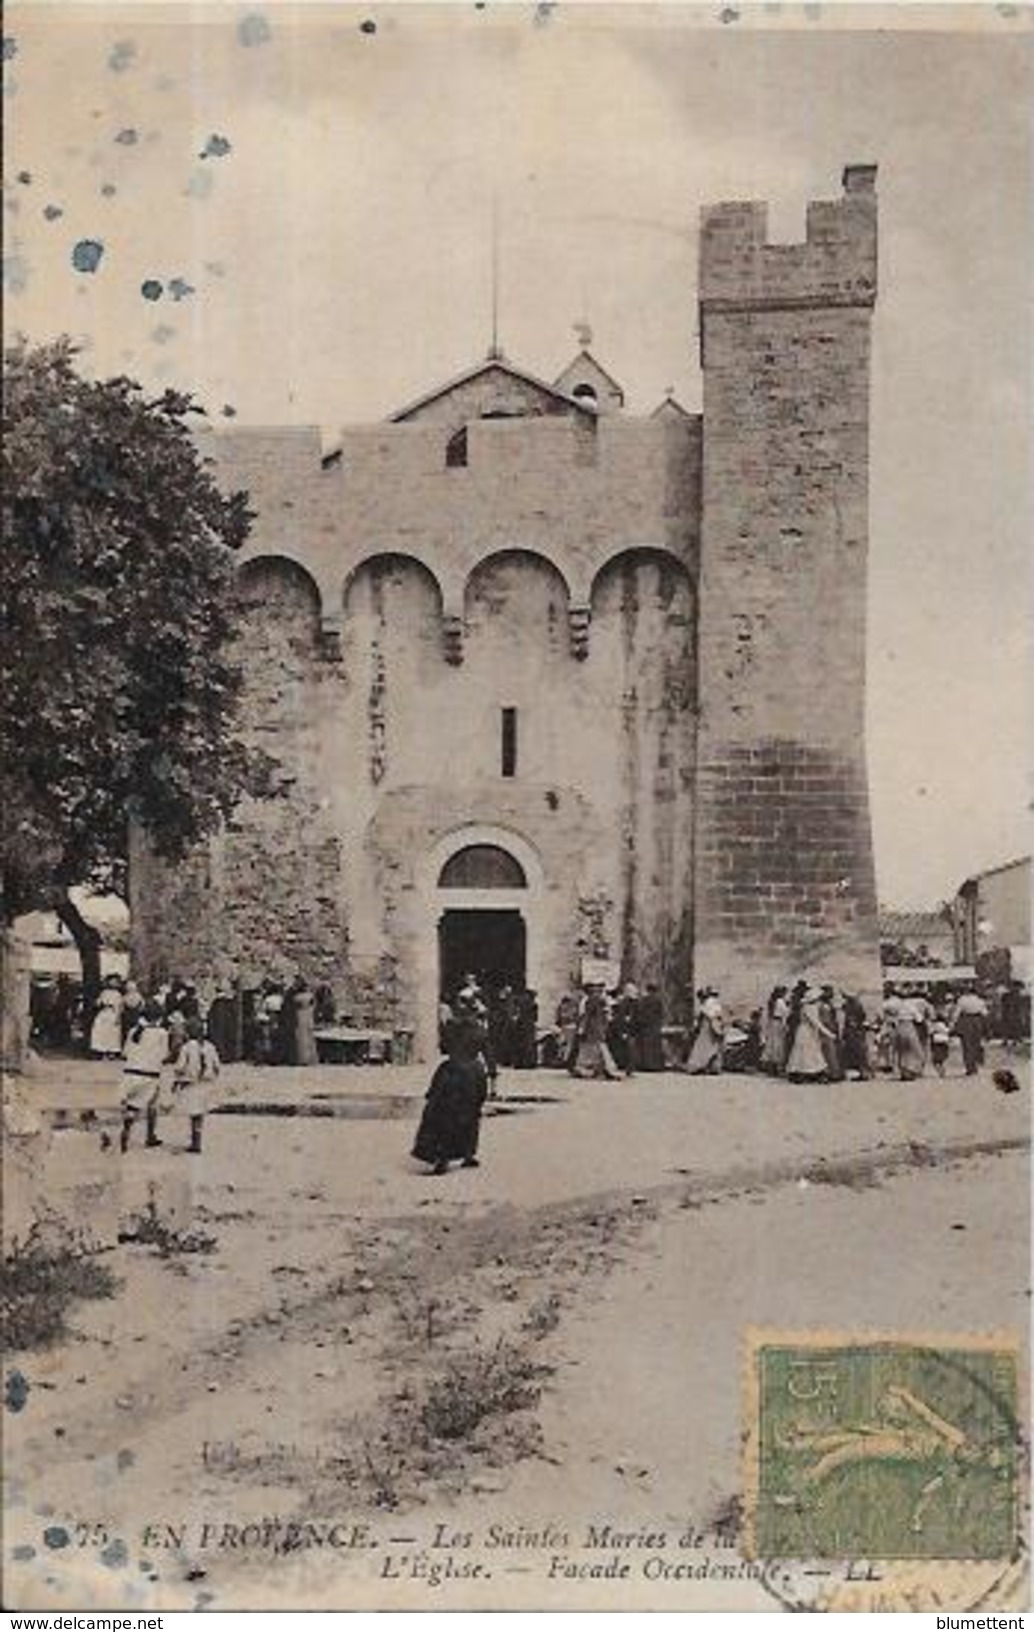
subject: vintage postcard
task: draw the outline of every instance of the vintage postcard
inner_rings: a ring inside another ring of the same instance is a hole
[[[3,1605],[17,1611],[450,1610],[969,1611],[1022,1608],[1027,1590],[1030,1060],[1031,334],[1034,18],[1024,5],[577,4],[15,1],[4,17],[3,878]]]

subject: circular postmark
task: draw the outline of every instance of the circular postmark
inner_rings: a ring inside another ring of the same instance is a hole
[[[789,1612],[910,1613],[973,1613],[982,1609],[1008,1610],[1022,1608],[1026,1602],[1027,1569],[1025,1556],[1006,1561],[952,1560],[896,1560],[887,1562],[855,1560],[849,1562],[817,1564],[813,1561],[768,1560],[760,1584],[766,1593]]]

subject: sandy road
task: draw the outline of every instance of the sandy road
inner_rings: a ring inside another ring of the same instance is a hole
[[[810,1098],[767,1082],[723,1084],[723,1115],[702,1123],[700,1094],[665,1079],[634,1090],[573,1091],[565,1102],[488,1125],[485,1169],[431,1184],[399,1161],[399,1123],[212,1123],[212,1160],[195,1180],[197,1206],[219,1243],[212,1256],[162,1262],[140,1247],[119,1249],[126,1290],[116,1302],[82,1307],[74,1341],[25,1365],[35,1392],[4,1438],[11,1492],[5,1546],[8,1581],[51,1602],[114,1604],[339,1600],[342,1590],[369,1592],[386,1555],[376,1549],[293,1558],[197,1544],[203,1527],[281,1519],[372,1519],[384,1547],[400,1527],[420,1545],[443,1516],[460,1531],[585,1520],[708,1525],[737,1492],[741,1330],[750,1324],[963,1330],[1025,1326],[1026,1161],[1010,1147],[1026,1137],[1025,1107],[972,1084],[924,1085],[907,1097],[892,1084]],[[488,1348],[501,1336],[527,1348],[547,1370],[540,1402],[441,1454],[391,1441],[390,1426],[450,1359]],[[442,1603],[500,1602],[522,1584],[519,1574],[443,1582]],[[118,1547],[45,1547],[46,1530],[101,1522]],[[552,1602],[600,1603],[591,1583],[527,1582]],[[403,1574],[385,1585],[393,1603],[426,1603],[427,1583]],[[1003,1145],[1004,1151],[930,1165],[932,1149]],[[381,1509],[366,1461],[370,1446],[396,1506]],[[682,1604],[688,1587],[651,1585],[652,1602]],[[148,1524],[170,1534],[144,1545]]]

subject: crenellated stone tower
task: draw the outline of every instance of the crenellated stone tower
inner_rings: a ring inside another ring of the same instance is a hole
[[[864,737],[870,330],[877,285],[877,213],[874,165],[846,168],[841,199],[809,204],[804,244],[770,245],[762,203],[727,203],[703,211],[700,253],[700,314],[703,381],[702,521],[698,632],[700,712],[696,796],[695,978],[717,985],[732,999],[755,997],[771,982],[808,968],[850,989],[872,990],[875,981],[876,905]]]

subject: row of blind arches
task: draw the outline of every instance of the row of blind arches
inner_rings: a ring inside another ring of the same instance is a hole
[[[661,603],[673,607],[683,601],[691,586],[687,565],[670,550],[651,546],[628,548],[609,557],[595,572],[590,593],[590,604],[595,600],[606,579],[620,573],[632,581],[642,567],[653,565],[656,569],[654,584]],[[248,558],[239,569],[239,582],[245,598],[259,600],[271,577],[310,600],[317,615],[336,608],[324,607],[319,585],[303,565],[288,556],[262,555]],[[409,554],[385,552],[366,557],[352,568],[344,581],[339,609],[347,607],[350,589],[362,573],[389,579],[407,571],[415,571],[429,586],[441,610],[445,604],[441,584],[432,569],[423,561]],[[497,551],[477,562],[466,577],[464,600],[469,601],[485,574],[495,568],[528,561],[552,577],[567,603],[571,604],[570,586],[560,567],[539,552],[521,549]]]

